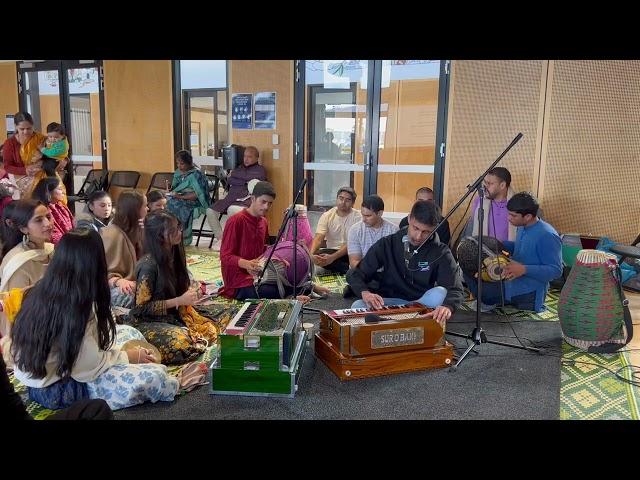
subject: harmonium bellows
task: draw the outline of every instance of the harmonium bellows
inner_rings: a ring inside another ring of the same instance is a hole
[[[225,394],[293,397],[297,388],[297,381],[305,352],[306,332],[298,324],[302,303],[295,300],[247,300],[219,337],[218,352],[211,366],[211,394]]]
[[[329,311],[323,311],[320,316],[320,330],[315,336],[315,353],[338,377],[344,380],[406,372],[425,369],[446,367],[451,364],[453,357],[453,346],[445,341],[443,328],[433,318],[427,318],[426,314],[434,310],[415,303],[396,306],[385,306],[380,309],[349,309]]]

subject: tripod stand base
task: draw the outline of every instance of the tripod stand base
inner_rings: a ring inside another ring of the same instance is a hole
[[[454,372],[461,363],[471,351],[477,354],[474,348],[482,343],[486,343],[530,351],[532,352],[541,353],[540,349],[532,347],[526,347],[526,346],[488,340],[482,327],[475,327],[471,334],[467,335],[454,332],[444,332],[448,335],[469,339],[473,341],[473,342],[458,359],[455,365],[451,366],[451,370]]]

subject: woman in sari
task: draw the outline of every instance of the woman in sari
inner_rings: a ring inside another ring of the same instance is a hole
[[[13,198],[29,198],[33,189],[38,182],[47,176],[46,172],[42,169],[42,154],[39,149],[45,145],[46,136],[34,130],[34,122],[32,116],[26,112],[17,112],[14,116],[14,122],[16,131],[15,135],[6,140],[2,148],[2,155],[5,169],[9,175],[10,180],[17,185],[19,192]],[[63,185],[64,196],[62,203],[67,204],[66,190]]]
[[[167,209],[175,215],[180,221],[184,228],[183,233],[183,241],[184,245],[190,245],[192,242],[192,224],[194,219],[205,213],[210,204],[210,199],[208,195],[208,184],[206,176],[198,169],[194,167],[192,155],[187,150],[182,150],[176,153],[176,160],[178,168],[175,172],[172,183],[171,190],[167,195],[168,198]]]
[[[14,201],[5,208],[0,229],[3,259],[0,265],[0,292],[6,292],[31,286],[42,278],[49,264],[53,251],[53,246],[50,242],[53,228],[53,223],[50,212],[40,201],[31,200]],[[9,333],[12,319],[2,315],[0,319],[0,334],[5,336]]]

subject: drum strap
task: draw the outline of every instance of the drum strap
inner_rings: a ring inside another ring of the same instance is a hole
[[[629,303],[624,294],[622,287],[622,276],[620,266],[618,265],[615,270],[615,280],[617,285],[618,291],[623,307],[623,317],[627,336],[624,344],[618,343],[608,343],[597,346],[591,346],[586,350],[590,353],[614,353],[632,340],[633,336],[633,323],[628,303]]]

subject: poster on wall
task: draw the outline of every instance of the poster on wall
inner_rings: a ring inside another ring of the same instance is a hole
[[[15,133],[15,129],[14,116],[13,114],[6,114],[5,116],[7,139]]]
[[[252,129],[253,125],[253,114],[252,110],[253,106],[253,94],[243,93],[237,93],[232,95],[232,129]]]
[[[254,106],[255,118],[255,129],[276,129],[276,92],[259,92],[255,94]]]

